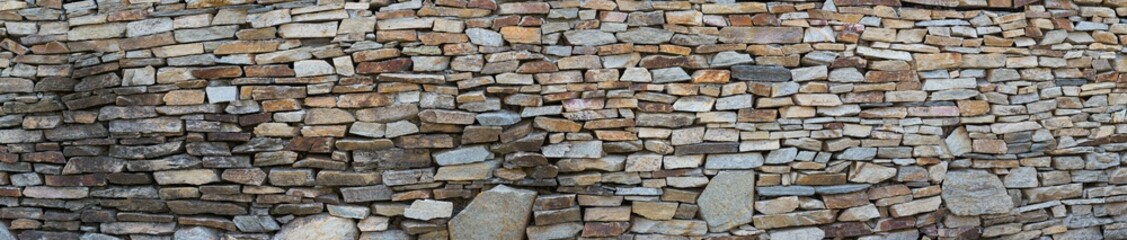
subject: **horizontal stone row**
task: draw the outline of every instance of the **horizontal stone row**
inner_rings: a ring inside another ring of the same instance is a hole
[[[1122,56],[1127,27],[1127,0],[836,0],[767,2],[586,0],[548,1],[439,0],[309,1],[190,0],[182,1],[0,1],[0,234],[0,239],[818,239],[1127,239],[1127,58]]]

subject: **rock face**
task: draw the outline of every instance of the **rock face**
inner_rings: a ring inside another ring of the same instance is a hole
[[[1127,239],[1127,78],[1127,0],[548,0],[319,0],[0,0],[0,224],[0,239],[396,239]]]
[[[503,185],[499,185],[476,196],[469,205],[450,220],[449,227],[450,236],[454,239],[519,239],[524,238],[525,228],[531,216],[533,200],[537,197],[537,192],[508,187]]]
[[[755,173],[751,171],[730,171],[722,171],[713,178],[701,194],[697,201],[700,208],[701,215],[705,220],[710,231],[715,232],[726,231],[740,225],[751,222],[754,208],[755,192],[754,185],[748,184],[755,181]]]
[[[318,214],[310,216],[298,218],[284,225],[279,232],[274,235],[273,240],[288,240],[311,239],[355,239],[359,236],[359,232],[354,221],[349,219],[332,216],[328,214]]]
[[[984,171],[976,170],[949,171],[942,186],[942,197],[944,202],[958,204],[948,204],[947,206],[954,214],[962,216],[971,216],[987,214],[997,214],[1009,212],[1013,207],[1013,203],[1006,191],[1001,180],[997,176]]]

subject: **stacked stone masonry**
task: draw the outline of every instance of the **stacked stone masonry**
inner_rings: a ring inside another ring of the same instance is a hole
[[[0,239],[720,239],[1127,239],[1127,28],[1127,0],[793,0],[768,2],[692,1],[298,0],[0,0]]]

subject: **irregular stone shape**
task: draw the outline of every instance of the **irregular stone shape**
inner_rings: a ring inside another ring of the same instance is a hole
[[[165,133],[177,133],[182,131],[184,122],[177,118],[169,117],[159,117],[157,118],[153,118],[129,120],[115,120],[110,122],[109,127],[109,132],[114,133],[144,132]]]
[[[849,181],[854,182],[876,184],[896,176],[897,170],[896,168],[888,167],[876,164],[865,162],[856,162],[850,172]]]
[[[943,202],[940,196],[934,196],[936,197],[931,197],[894,205],[889,208],[889,213],[894,217],[900,217],[909,216],[921,213],[936,211]],[[960,203],[952,203],[955,204],[962,204]]]
[[[373,201],[390,200],[392,196],[393,192],[390,188],[384,185],[376,185],[374,186],[355,187],[345,188],[341,188],[340,191],[344,201],[349,203],[356,202],[364,202]]]
[[[1038,177],[1037,170],[1032,167],[1018,167],[1020,168],[1011,169],[1009,173],[1006,176],[1003,181],[1004,185],[1008,188],[1032,188],[1038,186]]]
[[[328,214],[319,214],[310,216],[297,218],[281,227],[283,228],[273,236],[272,240],[292,240],[315,239],[356,239],[360,234],[355,222],[349,219],[332,216]]]
[[[949,152],[950,153],[955,156],[961,156],[972,151],[972,141],[965,127],[959,127],[952,132],[944,141]]]
[[[792,213],[754,216],[753,219],[753,223],[756,228],[763,229],[771,229],[798,226],[806,226],[831,223],[835,218],[835,213],[830,210],[813,210],[815,211],[796,212]]]
[[[718,154],[708,154],[705,165],[705,169],[750,169],[764,165],[764,159],[762,153],[752,152],[749,153]]]
[[[491,30],[480,28],[470,28],[465,30],[471,42],[478,45],[489,46],[494,46],[498,47],[503,45],[504,41],[501,34]]]
[[[1002,182],[996,175],[980,170],[960,170],[947,172],[945,179],[942,185],[942,198],[943,202],[959,204],[947,204],[947,208],[953,213],[960,216],[973,216],[987,214],[996,214],[1007,213],[1013,208],[1013,204]]]
[[[99,225],[102,232],[110,234],[126,235],[129,234],[162,234],[173,233],[177,223],[161,223],[139,222],[115,222],[111,223],[103,223]]]
[[[616,36],[619,41],[623,42],[639,44],[659,44],[667,42],[673,37],[674,33],[670,31],[662,29],[646,27],[639,27],[637,28],[632,28],[628,31],[617,33]]]
[[[461,181],[484,180],[489,179],[494,171],[500,165],[500,161],[496,160],[488,161],[476,163],[443,167],[439,168],[437,173],[434,175],[434,179],[440,181]]]
[[[297,77],[307,77],[334,74],[334,67],[327,62],[322,60],[302,60],[294,63],[294,70]]]
[[[536,192],[532,191],[512,188],[504,185],[499,185],[476,196],[463,210],[450,220],[448,230],[452,239],[522,239],[525,234],[525,228],[531,216],[533,200],[537,197]]]
[[[433,155],[435,162],[442,166],[464,164],[486,161],[494,155],[483,145],[478,146],[472,146],[439,152],[435,152]]]
[[[521,117],[520,114],[510,111],[499,111],[495,112],[491,112],[478,114],[475,118],[480,125],[491,126],[506,126],[515,124],[521,121]]]
[[[574,31],[568,31],[564,33],[564,37],[569,43],[574,45],[593,46],[603,45],[615,43],[617,40],[614,34],[599,30],[578,30]]]
[[[0,239],[17,239],[11,232],[8,227],[8,225],[4,223],[0,223]]]
[[[737,226],[751,222],[754,211],[755,190],[753,184],[747,184],[755,182],[755,173],[751,171],[739,171],[731,170],[722,171],[712,178],[697,200],[702,218],[707,222],[709,232],[720,232],[727,231]]]
[[[32,92],[34,87],[34,82],[30,80],[17,78],[0,78],[0,93],[25,93]]]
[[[545,157],[552,158],[600,158],[604,156],[603,145],[603,141],[570,141],[561,143],[544,146],[541,151]]]
[[[423,200],[418,200],[412,203],[404,212],[404,216],[408,218],[426,221],[438,218],[448,218],[451,216],[453,209],[453,203],[449,202],[425,199]]]

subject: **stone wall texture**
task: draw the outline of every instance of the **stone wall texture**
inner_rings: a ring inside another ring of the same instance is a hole
[[[654,1],[346,0],[0,0],[0,239],[707,239],[1127,239],[1127,18],[1127,0],[842,0],[733,2],[729,0]]]

